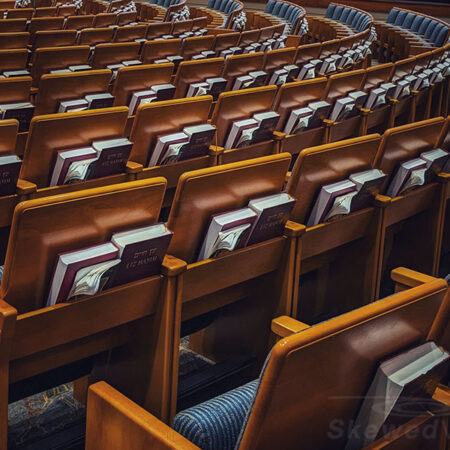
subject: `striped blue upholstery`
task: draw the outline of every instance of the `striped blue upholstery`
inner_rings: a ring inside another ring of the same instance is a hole
[[[416,32],[418,31],[421,24],[425,18],[424,16],[416,16],[412,24],[411,29],[412,32]]]
[[[394,23],[397,15],[398,15],[399,10],[397,9],[392,9],[389,14],[386,20],[386,23]]]
[[[406,29],[410,29],[411,26],[416,16],[416,15],[412,13],[408,13],[402,25],[403,28]]]
[[[325,18],[331,18],[333,14],[334,10],[336,7],[337,6],[333,4],[329,4],[326,11],[325,16]]]
[[[248,412],[251,408],[259,385],[259,379],[253,381],[212,399],[188,409],[180,412],[175,416],[174,421],[173,428],[203,450],[233,450],[239,437]]]
[[[1,267],[0,265],[0,284],[2,279],[4,268],[3,264]]]

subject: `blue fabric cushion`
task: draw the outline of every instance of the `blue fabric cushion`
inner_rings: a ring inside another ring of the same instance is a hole
[[[1,267],[0,265],[0,284],[2,279],[4,268],[3,264]]]
[[[297,10],[298,9],[294,7],[296,6],[290,5],[288,11],[286,15],[286,20],[290,22],[291,23],[293,22],[295,14]]]
[[[438,24],[434,29],[429,39],[433,43],[435,42],[437,37],[444,26],[443,24],[439,23]]]
[[[353,18],[351,25],[354,28],[356,28],[357,23],[361,20],[362,20],[363,14],[359,11],[358,10]]]
[[[434,30],[438,24],[439,23],[435,21],[431,21],[426,30],[424,36],[424,38],[429,39],[431,36]]]
[[[397,15],[394,24],[396,26],[402,26],[403,23],[407,15],[407,12],[405,11],[400,11]]]
[[[423,35],[424,35],[425,32],[427,28],[431,21],[431,19],[427,17],[422,22],[418,30],[418,34]]]
[[[418,31],[421,24],[425,18],[424,16],[417,15],[413,21],[413,22],[410,29],[412,32],[416,32]]]
[[[410,29],[411,26],[416,16],[414,13],[408,13],[402,25],[402,28],[406,29]]]
[[[224,12],[227,14],[229,14],[232,10],[232,9],[234,2],[230,1],[229,0],[225,8]]]
[[[281,17],[285,18],[285,15],[287,10],[289,6],[289,4],[287,3],[283,3],[280,9],[279,13],[279,17]]]
[[[346,20],[346,24],[350,25],[352,22],[358,10],[352,9],[349,14]]]
[[[271,14],[274,6],[276,2],[273,0],[269,0],[266,5],[264,12],[270,14]]]
[[[339,20],[340,17],[344,8],[343,7],[343,6],[338,5],[334,10],[333,14],[331,18],[334,20]]]
[[[203,450],[233,450],[238,439],[247,414],[253,403],[259,383],[259,379],[253,381],[212,399],[178,413],[174,419],[173,428]]]
[[[349,15],[351,11],[351,8],[346,7],[342,12],[342,13],[339,20],[342,22],[346,22],[347,18]]]
[[[362,13],[356,22],[354,28],[360,32],[361,26],[365,18],[365,15],[363,14]]]
[[[448,34],[448,28],[444,26],[444,28],[442,29],[437,37],[435,42],[434,42],[436,46],[440,47],[443,45],[446,38]]]
[[[276,16],[280,15],[279,14],[279,12],[283,4],[282,2],[276,2],[276,3],[273,9],[272,14]]]
[[[397,15],[398,15],[399,11],[398,9],[394,9],[393,7],[389,13],[389,14],[386,20],[386,23],[394,23]]]
[[[325,16],[325,18],[331,18],[333,14],[334,10],[336,7],[337,6],[333,4],[329,4],[326,11]]]

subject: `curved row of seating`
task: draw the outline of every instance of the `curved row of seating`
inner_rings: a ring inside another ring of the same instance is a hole
[[[341,23],[347,28],[353,31],[361,32],[371,27],[373,20],[372,16],[368,13],[359,9],[335,3],[330,3],[327,9],[325,14],[325,18],[331,19],[337,21]]]
[[[266,5],[264,12],[267,14],[270,14],[290,24],[290,34],[298,34],[300,27],[302,22],[305,17],[306,13],[305,9],[298,5],[284,0],[269,0]]]
[[[243,3],[238,0],[209,0],[207,8],[214,10],[223,14],[224,16],[224,28],[229,28],[232,23],[233,18],[243,10]]]

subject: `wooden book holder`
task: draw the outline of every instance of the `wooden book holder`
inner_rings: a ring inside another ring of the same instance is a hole
[[[46,74],[41,77],[39,82],[38,93],[36,97],[36,108],[35,115],[52,114],[58,112],[60,101],[84,98],[86,94],[104,93],[109,91],[109,84],[111,77],[111,71],[107,69],[101,70],[92,70],[72,73],[50,74]]]
[[[142,52],[141,57],[143,64],[150,64],[159,59],[163,59],[169,56],[178,54],[180,49],[181,43],[181,39],[168,39],[166,40],[157,40],[149,41],[144,44]]]
[[[250,118],[254,113],[270,111],[277,91],[277,86],[264,86],[262,87],[246,89],[221,93],[219,97],[212,115],[211,121],[217,128],[217,145],[221,147],[225,144],[227,137],[233,122],[241,119]],[[224,164],[267,155],[273,154],[278,152],[278,142],[274,140],[253,144],[248,146],[235,149],[226,150],[219,156],[219,163]]]
[[[369,207],[341,217],[335,220],[308,227],[300,238],[297,250],[299,266],[296,272],[296,287],[300,289],[299,304],[292,305],[292,316],[311,321],[317,320],[320,315],[346,311],[362,305],[353,303],[357,299],[364,304],[375,299],[376,274],[380,241],[381,213],[378,208]],[[321,187],[328,184],[346,179],[350,174],[372,168],[380,141],[380,136],[376,134],[347,140],[337,143],[324,145],[304,150],[300,152],[287,186],[287,192],[297,200],[290,219],[300,224],[305,224]]]
[[[95,47],[91,65],[94,69],[105,68],[107,65],[120,63],[125,60],[134,60],[139,59],[140,42],[130,42],[128,43],[110,43],[100,44]]]
[[[64,69],[72,65],[87,64],[90,50],[89,46],[73,46],[71,47],[39,48],[33,53],[33,63],[31,69],[31,75],[33,79],[33,86],[37,87],[41,76],[53,70],[60,69]]]
[[[262,70],[264,62],[264,58],[265,54],[262,52],[257,52],[257,53],[237,55],[232,55],[227,58],[225,62],[225,66],[223,76],[228,82],[226,89],[228,92],[232,87],[233,82],[234,84],[234,79],[239,76],[248,74],[251,70],[252,71]]]
[[[164,206],[170,205],[179,178],[184,172],[204,168],[216,164],[215,152],[209,155],[177,162],[173,164],[153,167],[147,167],[150,157],[150,153],[156,141],[157,136],[181,131],[184,127],[207,122],[212,102],[212,96],[204,96],[182,99],[177,99],[147,104],[139,107],[130,136],[133,146],[129,161],[144,166],[142,171],[137,173],[137,178],[150,178],[156,176],[164,176],[167,180],[167,194],[164,202]]]
[[[201,82],[209,78],[220,77],[223,71],[224,63],[224,58],[209,58],[204,60],[184,61],[180,63],[175,78],[174,83],[176,87],[175,98],[183,98],[187,93],[190,84]]]

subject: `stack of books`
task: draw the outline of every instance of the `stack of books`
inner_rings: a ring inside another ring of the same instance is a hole
[[[243,75],[236,78],[233,83],[232,90],[237,90],[261,86],[265,84],[267,76],[267,73],[263,71],[250,71],[247,75]]]
[[[175,93],[175,86],[167,83],[165,84],[152,85],[149,89],[138,91],[132,93],[131,98],[129,105],[129,115],[131,116],[136,114],[138,108],[141,104],[145,104],[153,102],[167,100],[172,99]]]
[[[193,83],[189,85],[186,95],[186,97],[193,97],[205,95],[212,95],[215,100],[216,100],[220,93],[224,91],[227,84],[227,80],[221,77],[215,77],[211,78],[207,78],[205,81],[197,83]]]
[[[28,102],[21,102],[15,103],[0,104],[0,117],[2,120],[9,119],[14,119],[18,120],[19,124],[19,132],[24,132],[28,131],[31,120],[34,114],[35,106]]]
[[[290,65],[286,65],[281,69],[274,71],[269,81],[268,85],[281,85],[287,82],[293,81],[298,75],[300,70],[298,66],[292,64]]]
[[[0,157],[0,196],[5,196],[15,194],[17,182],[19,175],[22,161],[15,155],[4,155]]]
[[[97,93],[95,94],[87,94],[83,99],[65,100],[60,102],[59,107],[57,112],[61,113],[86,110],[91,109],[98,109],[112,107],[114,103],[114,97],[109,93]]]

